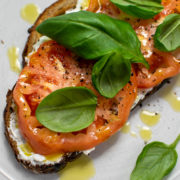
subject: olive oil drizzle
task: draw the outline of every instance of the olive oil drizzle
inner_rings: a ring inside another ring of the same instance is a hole
[[[87,156],[83,154],[81,157],[70,163],[61,171],[59,172],[60,178],[60,180],[90,180],[95,174],[95,168],[93,164],[93,161]]]
[[[13,46],[9,48],[8,49],[7,54],[8,56],[11,70],[17,73],[20,73],[21,69],[21,67],[19,61],[19,48],[18,48],[14,46]]]
[[[160,114],[158,113],[152,112],[145,110],[144,110],[140,112],[140,118],[143,123],[149,126],[154,126],[159,122],[160,118]]]
[[[152,136],[152,132],[150,128],[146,127],[141,127],[139,131],[140,136],[145,142],[149,142],[147,141],[151,140]]]
[[[121,128],[122,133],[129,133],[130,131],[130,123],[128,121],[122,128],[122,130]]]
[[[39,9],[35,4],[31,3],[26,5],[21,9],[21,15],[22,19],[26,21],[31,24],[33,24],[36,20],[39,15],[40,11]]]
[[[170,104],[174,111],[179,112],[180,112],[180,97],[179,97],[175,94],[176,93],[170,92],[164,96],[164,99]]]

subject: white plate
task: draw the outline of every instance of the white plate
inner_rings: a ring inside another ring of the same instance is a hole
[[[31,26],[20,18],[20,9],[27,3],[36,3],[40,8],[42,10],[53,2],[50,0],[42,0],[44,1],[28,0],[25,1],[21,0],[1,0],[0,5],[0,40],[4,40],[4,44],[0,44],[0,100],[1,100],[0,107],[0,146],[0,179],[2,180],[6,179],[15,180],[45,180],[49,179],[54,180],[60,179],[57,174],[43,175],[36,175],[26,170],[16,161],[9,145],[6,140],[4,133],[3,112],[6,102],[5,104],[7,90],[12,88],[18,77],[18,75],[10,70],[7,54],[7,49],[13,45],[14,45],[20,48],[20,55],[22,52],[27,36],[27,29]],[[96,180],[116,180],[120,179],[124,180],[128,180],[135,163],[138,155],[144,146],[144,141],[140,138],[137,125],[145,125],[140,121],[139,114],[141,109],[137,109],[131,114],[129,121],[131,124],[131,129],[137,133],[137,139],[127,134],[118,133],[111,138],[106,142],[97,147],[95,151],[90,155],[93,160],[96,171],[95,176],[91,179]],[[151,141],[157,140],[167,143],[171,143],[180,132],[180,113],[175,112],[166,101],[160,98],[160,91],[144,102],[142,109],[146,109],[161,113],[161,120],[157,125],[151,128],[153,133]],[[167,180],[175,180],[179,179],[180,160],[178,160],[176,167],[167,178]],[[180,156],[180,143],[176,148]],[[170,86],[174,86],[172,82]],[[20,56],[20,61],[22,60]]]

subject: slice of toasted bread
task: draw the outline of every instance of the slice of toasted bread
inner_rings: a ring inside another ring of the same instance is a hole
[[[29,169],[36,173],[47,173],[56,172],[65,167],[66,164],[80,156],[83,152],[78,152],[68,153],[64,154],[55,160],[53,161],[46,161],[44,156],[33,153],[26,155],[21,151],[19,145],[23,143],[24,143],[24,141],[19,132],[18,127],[16,127],[17,115],[16,110],[16,106],[13,100],[12,92],[10,89],[7,94],[7,105],[4,112],[5,128],[5,134],[14,152],[16,158],[18,162],[19,162],[27,169]],[[33,48],[33,46],[39,39],[41,35],[35,30],[37,26],[38,25],[47,18],[59,15],[64,14],[66,10],[73,8],[76,6],[77,0],[59,0],[46,9],[45,10],[39,17],[32,28],[28,29],[30,34],[27,41],[23,54],[23,64],[25,67],[26,63],[25,58],[28,54],[32,52]],[[133,109],[139,105],[145,98],[151,94],[152,94],[158,90],[164,83],[162,83],[162,84],[150,90],[145,91],[143,95],[139,98],[135,104],[132,109]]]

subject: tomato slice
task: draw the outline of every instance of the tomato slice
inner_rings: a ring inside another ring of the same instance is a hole
[[[25,67],[21,73],[13,93],[14,99],[18,107],[18,117],[19,127],[26,140],[31,146],[33,150],[37,153],[44,155],[61,152],[71,152],[89,149],[104,141],[121,128],[126,121],[129,115],[131,107],[136,97],[137,92],[136,75],[132,67],[132,72],[131,81],[112,99],[107,99],[101,96],[93,87],[91,80],[91,73],[94,62],[82,60],[76,60],[71,53],[64,48],[53,41],[48,41],[41,45],[37,52],[30,56],[29,65]],[[98,105],[96,109],[95,121],[87,128],[79,132],[67,133],[57,133],[50,130],[41,125],[37,120],[35,116],[35,110],[43,98],[53,91],[60,88],[68,87],[71,86],[84,86],[93,90],[98,97]]]
[[[154,50],[154,54],[148,59],[150,65],[150,69],[149,70],[141,66],[140,65],[137,69],[137,83],[139,88],[151,88],[158,85],[159,84],[164,80],[168,78],[172,77],[180,73],[180,63],[173,55],[169,53],[165,53]]]
[[[133,18],[132,19],[129,15],[127,19],[131,25],[132,25],[140,39],[142,44],[141,48],[142,52],[146,58],[150,65],[150,69],[148,70],[143,66],[140,64],[136,66],[137,80],[137,84],[138,88],[151,88],[158,85],[159,84],[164,80],[170,77],[174,76],[180,72],[180,63],[172,54],[168,53],[163,53],[154,48],[153,37],[154,34],[157,26],[161,23],[166,16],[173,13],[179,13],[180,11],[180,1],[174,0],[162,0],[162,5],[164,6],[164,10],[152,19],[145,20]],[[117,7],[108,0],[91,0],[90,3],[88,10],[91,11],[95,12],[99,11],[108,15],[118,17],[122,12],[123,11],[120,12]],[[100,5],[97,3],[100,2]]]
[[[164,7],[164,10],[155,17],[154,20],[145,20],[139,23],[135,29],[137,34],[139,35],[145,34],[145,35],[142,39],[142,44],[141,48],[142,52],[145,56],[150,65],[150,69],[148,70],[144,67],[142,65],[138,65],[136,69],[137,77],[137,84],[138,88],[151,88],[158,85],[159,84],[164,80],[168,78],[172,77],[180,73],[180,61],[174,57],[172,53],[161,52],[155,48],[154,47],[153,36],[155,32],[156,28],[163,20],[166,16],[177,11],[179,1],[173,0],[163,0],[162,3]]]

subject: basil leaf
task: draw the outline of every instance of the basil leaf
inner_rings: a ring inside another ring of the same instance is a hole
[[[151,18],[162,11],[163,10],[163,6],[161,4],[161,0],[111,0],[112,4],[113,3],[123,11],[132,16],[144,19],[149,19]]]
[[[157,29],[154,37],[155,45],[156,48],[162,51],[166,51],[167,52],[172,51],[180,47],[180,40],[179,42],[180,36],[180,14],[171,14],[166,17],[162,24],[159,25]]]
[[[77,131],[83,129],[87,127],[94,121],[95,115],[95,111],[97,103],[97,98],[93,93],[92,91],[84,87],[67,87],[69,88],[65,88],[57,90],[53,92],[43,99],[41,103],[39,105],[36,111],[36,117],[39,122],[46,127],[51,130],[57,132],[72,132]]]
[[[59,43],[75,52],[78,55],[86,59],[97,59],[118,50],[124,58],[131,60],[134,62],[143,63],[148,68],[148,64],[144,58],[141,52],[140,47],[141,45],[137,36],[135,32],[129,23],[112,18],[104,14],[88,12],[89,11],[81,11],[79,12],[72,13],[50,18],[45,21],[37,27],[37,31],[42,34],[47,36],[53,39]]]
[[[131,70],[131,66],[130,62],[126,60],[118,53],[113,53],[113,54],[105,56],[94,65],[92,73],[92,79],[93,83],[96,88],[101,94],[102,95],[108,98],[113,98],[128,82],[130,78]]]
[[[172,145],[167,145],[161,142],[153,142],[145,146],[143,150],[139,156],[136,163],[136,166],[132,172],[130,180],[162,180],[163,177],[170,173],[173,168],[175,167],[177,160],[177,153],[175,149],[175,148],[177,144],[180,140],[180,134]]]

